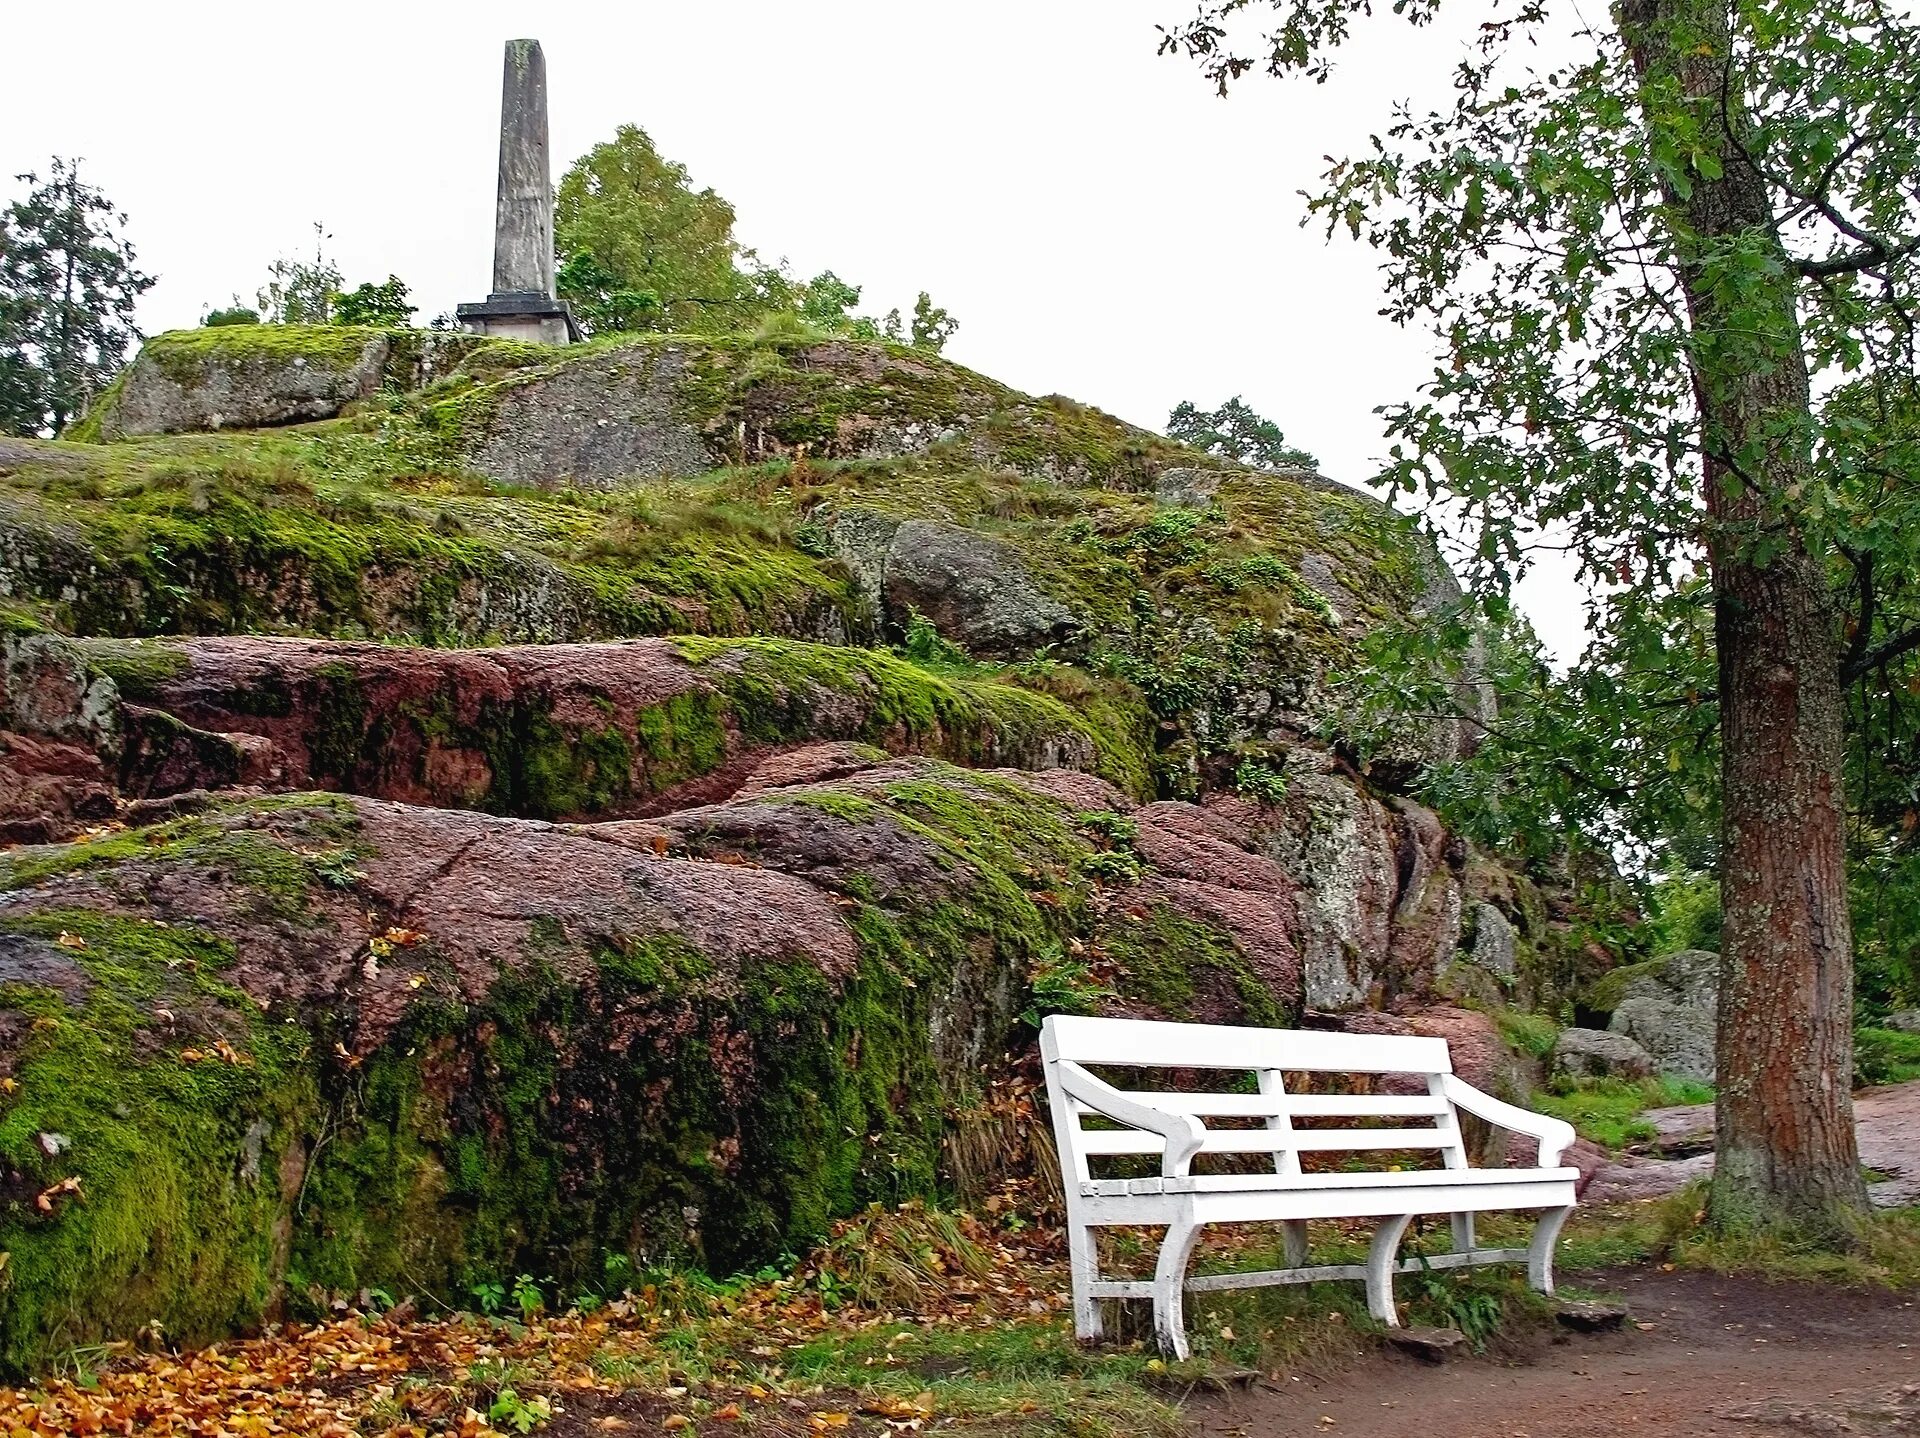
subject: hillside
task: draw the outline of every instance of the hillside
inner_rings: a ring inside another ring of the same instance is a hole
[[[58,1345],[129,1333],[156,1316],[180,1338],[209,1337],[369,1287],[450,1294],[502,1274],[587,1272],[608,1253],[733,1269],[797,1249],[861,1203],[979,1187],[1027,1159],[992,1098],[1048,1007],[1444,1031],[1495,1085],[1511,1065],[1488,1017],[1450,1004],[1548,1001],[1587,959],[1569,934],[1565,885],[1479,853],[1393,785],[1470,736],[1439,722],[1366,774],[1343,752],[1328,680],[1382,618],[1444,600],[1451,582],[1400,515],[1318,476],[1234,467],[1059,397],[1036,399],[915,349],[834,341],[649,337],[556,350],[409,331],[232,327],[155,337],[70,442],[0,441],[0,839],[0,1188],[0,1362],[27,1368]]]

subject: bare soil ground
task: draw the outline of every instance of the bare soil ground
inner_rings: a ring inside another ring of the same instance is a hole
[[[1392,1353],[1196,1405],[1196,1433],[1221,1438],[1285,1438],[1320,1433],[1352,1438],[1744,1438],[1791,1434],[1920,1438],[1920,1293],[1891,1294],[1723,1277],[1703,1272],[1629,1269],[1568,1276],[1568,1284],[1623,1298],[1632,1308],[1628,1326],[1615,1334],[1542,1336],[1529,1346],[1436,1366]]]

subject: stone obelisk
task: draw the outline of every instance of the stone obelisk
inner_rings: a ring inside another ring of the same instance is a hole
[[[456,313],[462,327],[476,333],[557,344],[579,339],[579,331],[567,305],[556,299],[553,203],[549,164],[546,68],[539,42],[522,38],[506,44],[502,96],[493,285],[487,301],[458,305]]]

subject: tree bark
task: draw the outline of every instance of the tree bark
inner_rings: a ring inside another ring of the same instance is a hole
[[[1770,188],[1742,145],[1747,129],[1740,78],[1733,65],[1727,0],[1622,0],[1618,13],[1650,134],[1684,134],[1719,163],[1667,179],[1666,200],[1691,319],[1693,377],[1700,417],[1721,708],[1723,933],[1717,1056],[1716,1169],[1709,1212],[1722,1231],[1777,1226],[1838,1236],[1866,1205],[1852,1112],[1852,943],[1845,864],[1842,689],[1838,675],[1839,645],[1827,568],[1795,520],[1795,502],[1810,471],[1811,400],[1792,273],[1776,228]],[[1733,237],[1757,242],[1778,265],[1760,284],[1723,295],[1703,257],[1722,254]]]

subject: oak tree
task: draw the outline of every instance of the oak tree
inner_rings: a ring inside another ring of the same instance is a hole
[[[1364,154],[1334,163],[1310,210],[1381,251],[1390,318],[1431,329],[1439,359],[1419,398],[1385,411],[1393,444],[1385,484],[1454,501],[1472,528],[1467,578],[1497,596],[1543,532],[1570,546],[1595,594],[1589,699],[1604,705],[1621,674],[1672,690],[1661,707],[1613,716],[1615,749],[1562,757],[1574,774],[1592,760],[1641,758],[1660,717],[1711,715],[1723,917],[1716,1174],[1709,1210],[1722,1228],[1777,1224],[1842,1236],[1864,1206],[1850,1104],[1853,963],[1845,847],[1844,683],[1892,647],[1920,645],[1920,630],[1884,633],[1874,554],[1889,542],[1874,507],[1913,476],[1884,470],[1816,396],[1849,375],[1879,392],[1912,385],[1915,259],[1920,252],[1920,32],[1902,13],[1862,0],[1621,0],[1603,27],[1563,0],[1450,0],[1470,6],[1475,37],[1453,71],[1450,104],[1401,108]],[[1221,92],[1252,70],[1325,78],[1368,0],[1207,0],[1193,20],[1163,33],[1163,48],[1196,58]],[[1400,0],[1394,11],[1418,25],[1436,21],[1442,0]],[[1646,776],[1612,769],[1623,794]]]

